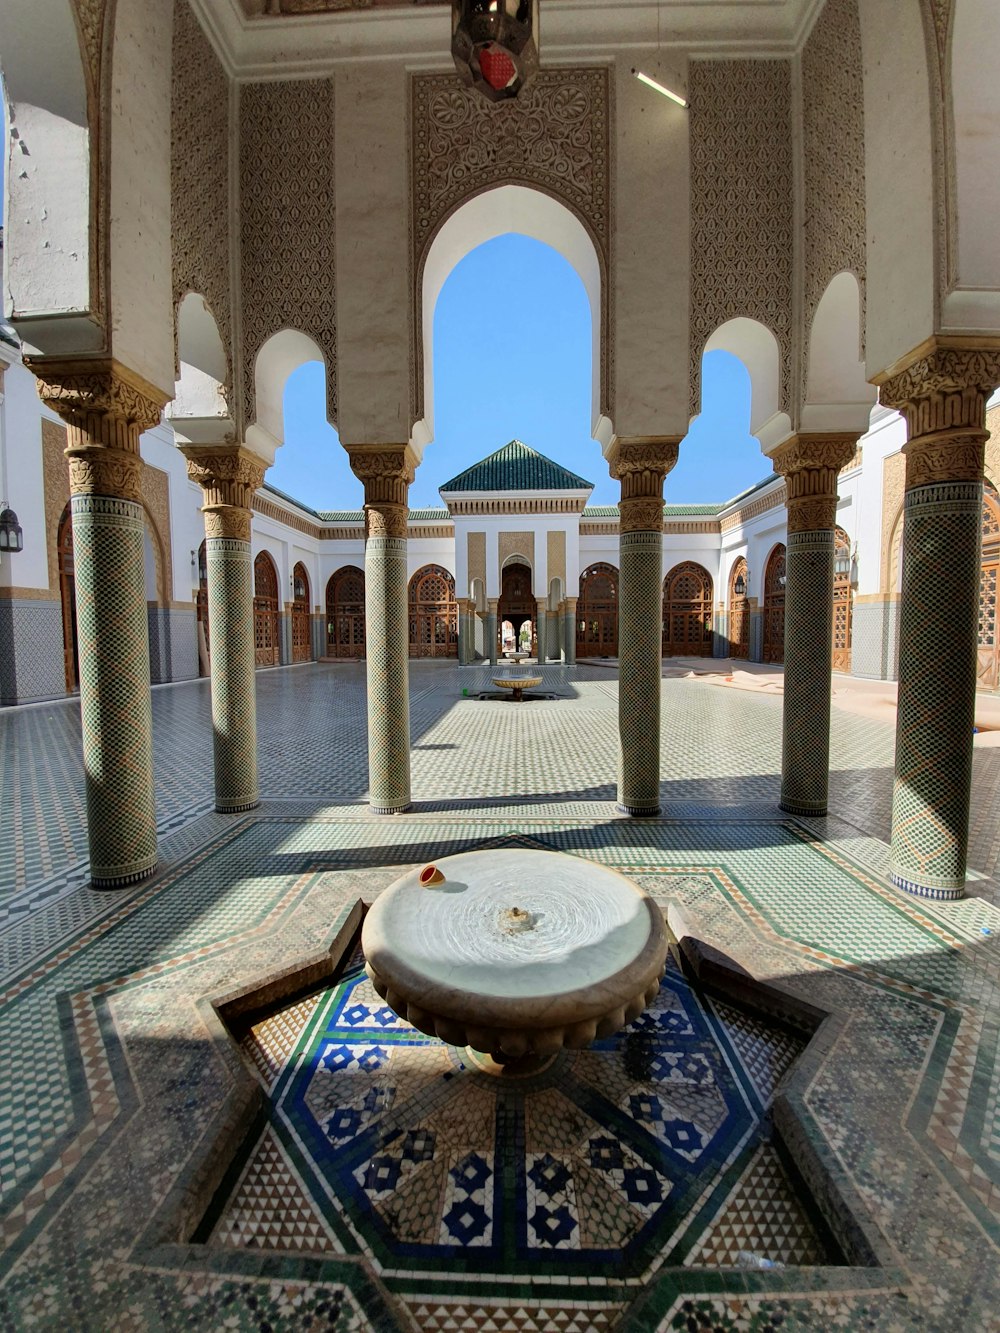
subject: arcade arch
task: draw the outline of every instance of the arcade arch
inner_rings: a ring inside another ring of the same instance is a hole
[[[662,632],[662,656],[711,656],[713,645],[713,593],[711,576],[700,564],[689,561],[678,564],[667,573],[663,585]]]
[[[780,542],[772,550],[766,563],[764,579],[762,659],[765,663],[780,664],[784,659],[785,583],[786,579],[786,547]]]
[[[307,570],[302,562],[297,562],[293,568],[292,583],[293,598],[291,612],[292,663],[308,662],[312,658],[311,639],[311,628],[310,583]]]
[[[363,570],[355,566],[344,566],[333,573],[328,581],[326,591],[326,656],[334,658],[364,658],[366,654],[365,579]]]
[[[734,562],[730,575],[728,590],[728,657],[746,660],[749,656],[750,609],[749,595],[749,573],[746,559],[741,556]]]
[[[456,657],[458,648],[458,620],[454,578],[445,568],[435,565],[427,565],[416,571],[409,582],[409,654],[410,658]]]
[[[279,639],[279,622],[278,575],[273,559],[266,551],[261,551],[254,560],[254,628],[255,664],[259,667],[277,666],[280,660]]]
[[[618,569],[606,562],[599,562],[589,566],[581,575],[577,614],[577,657],[605,656],[612,657],[618,655]]]

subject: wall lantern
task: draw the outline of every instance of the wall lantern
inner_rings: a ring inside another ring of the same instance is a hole
[[[4,499],[0,513],[0,552],[20,552],[23,548],[23,530],[14,511],[8,507]]]
[[[538,0],[452,0],[452,52],[459,75],[466,84],[477,89],[490,101],[497,102],[516,97],[529,83],[538,68]]]
[[[746,597],[747,589],[747,584],[744,572],[741,570],[737,575],[733,587],[734,596],[738,599],[742,599]]]

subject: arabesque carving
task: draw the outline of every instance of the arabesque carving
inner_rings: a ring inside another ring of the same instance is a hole
[[[938,345],[913,361],[901,371],[878,382],[880,402],[902,412],[906,418],[908,435],[911,442],[918,437],[945,432],[982,431],[985,439],[985,408],[987,399],[1000,382],[1000,348],[964,348]]]
[[[756,319],[774,333],[780,349],[779,406],[789,412],[793,320],[793,173],[790,63],[781,59],[692,60],[689,67],[690,127],[690,296],[691,412],[700,412],[701,360],[706,341],[718,327],[734,317]]]
[[[411,238],[414,309],[419,311],[423,263],[429,246],[441,223],[463,202],[490,187],[518,182],[541,190],[564,202],[586,225],[601,260],[601,410],[613,416],[613,350],[611,344],[613,193],[611,162],[611,101],[609,69],[597,67],[541,69],[522,96],[494,105],[460,83],[453,74],[417,74],[412,77],[411,120],[412,228]],[[415,331],[414,416],[423,414],[422,345],[418,319]]]
[[[866,253],[865,163],[862,50],[857,0],[827,0],[802,51],[804,212],[803,223],[804,275],[803,306],[802,389],[806,385],[809,342],[814,316],[829,282],[841,271],[851,271],[860,282],[861,353],[864,349]]]
[[[663,498],[651,498],[639,497],[627,498],[623,496],[620,507],[619,533],[662,531],[663,525]]]
[[[406,539],[408,535],[407,513],[405,505],[398,505],[383,503],[365,504],[365,537],[388,537]]]
[[[189,478],[203,487],[204,497],[203,512],[224,508],[244,510],[249,516],[255,492],[261,486],[267,465],[264,460],[240,446],[183,446]]]
[[[394,446],[348,446],[350,466],[365,488],[365,506],[404,506],[404,521],[408,515],[408,489],[414,478],[415,459],[408,445]]]
[[[204,509],[206,539],[228,539],[249,543],[251,539],[251,519],[250,512],[243,508]]]
[[[916,438],[907,442],[902,451],[906,460],[906,491],[926,485],[954,482],[981,482],[983,478],[986,434],[984,430],[980,432],[953,433],[946,437]]]
[[[172,87],[171,92],[171,202],[172,286],[174,310],[189,291],[202,294],[215,320],[229,367],[226,388],[230,389],[232,328],[230,296],[230,229],[225,221],[229,216],[229,87],[226,74],[187,0],[176,0],[174,10]]]
[[[788,516],[787,529],[789,533],[833,529],[836,525],[837,485],[840,471],[855,454],[858,436],[854,434],[845,436],[801,435],[793,437],[774,450],[770,456],[775,468],[785,479]]]
[[[141,460],[136,452],[105,446],[70,446],[65,450],[68,458],[70,489],[72,495],[87,495],[110,496],[141,503]]]
[[[680,441],[678,437],[621,437],[614,442],[607,456],[612,477],[621,482],[623,499],[658,496],[662,504],[662,491],[664,478],[677,462]]]
[[[256,420],[255,363],[261,347],[272,334],[291,326],[309,335],[322,351],[326,366],[327,416],[337,420],[335,262],[334,91],[332,79],[247,82],[240,88],[240,249],[243,344],[243,393],[246,421]]]

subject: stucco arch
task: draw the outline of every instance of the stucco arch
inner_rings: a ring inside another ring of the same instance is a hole
[[[417,284],[416,341],[417,417],[412,430],[412,442],[419,455],[434,436],[433,329],[436,304],[446,280],[458,263],[481,244],[510,232],[527,236],[555,249],[575,270],[587,292],[592,321],[592,387],[591,416],[593,437],[606,447],[613,435],[611,423],[601,412],[607,386],[601,384],[602,351],[607,339],[607,285],[602,256],[586,225],[566,204],[537,188],[508,183],[471,196],[450,212],[435,232],[421,260]]]
[[[822,295],[809,330],[806,390],[800,428],[806,431],[866,430],[877,395],[873,386],[868,383],[861,347],[862,339],[861,291],[857,276],[846,269],[833,277]]]
[[[791,421],[787,413],[780,409],[781,355],[778,340],[772,331],[759,321],[745,317],[737,317],[719,326],[707,340],[702,353],[721,349],[738,357],[748,371],[751,381],[750,433],[756,436],[765,451],[787,438],[791,431]]]
[[[178,303],[176,317],[177,366],[173,400],[167,410],[179,438],[192,443],[213,443],[231,430],[232,424],[227,399],[229,370],[226,352],[213,312],[201,293],[187,292]]]
[[[262,345],[254,364],[256,420],[247,427],[246,438],[249,448],[272,463],[275,451],[284,440],[284,417],[283,396],[288,377],[301,366],[311,361],[318,361],[324,366],[328,384],[331,370],[320,347],[309,335],[292,328],[286,328],[270,336]],[[336,422],[328,417],[330,425],[337,429]]]

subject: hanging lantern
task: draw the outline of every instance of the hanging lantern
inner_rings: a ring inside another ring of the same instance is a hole
[[[7,507],[7,502],[3,500],[3,505],[0,511],[0,552],[20,552],[23,548],[23,530],[14,511]]]
[[[452,52],[460,77],[490,100],[496,102],[516,97],[530,81],[537,69],[538,0],[452,0],[453,22]]]

